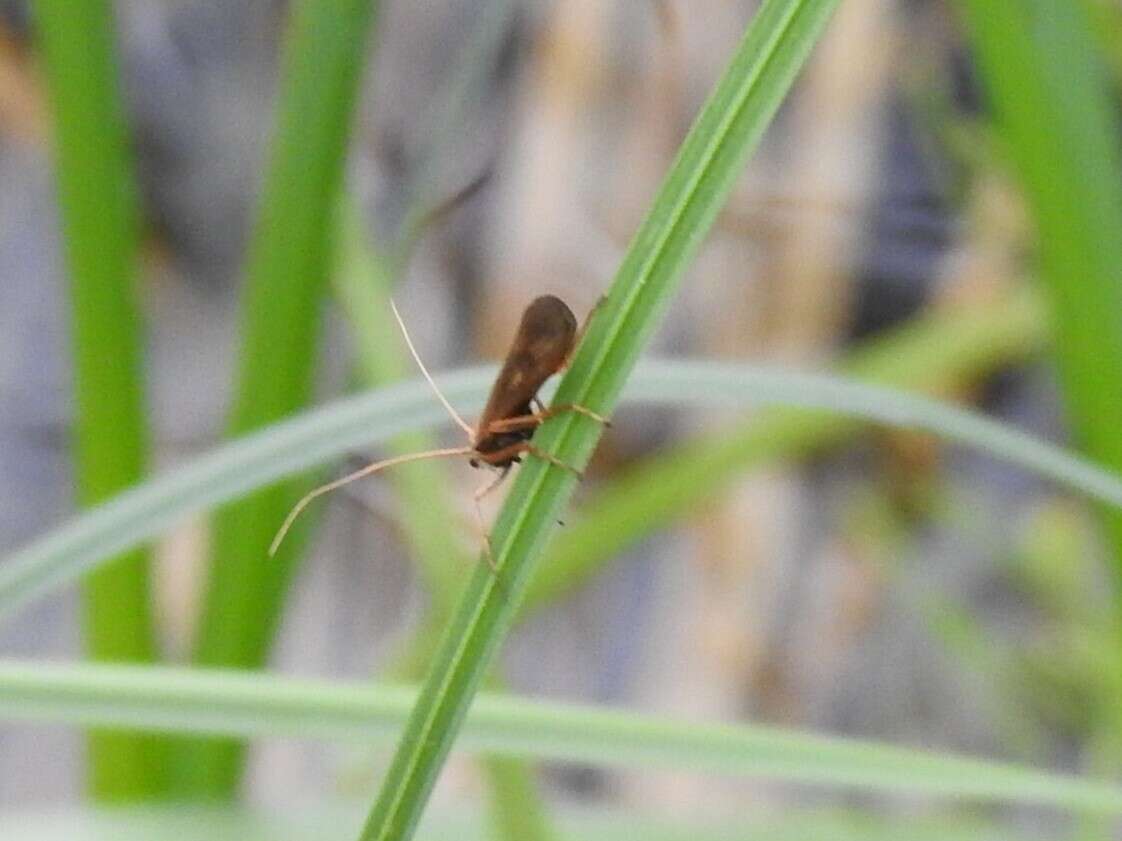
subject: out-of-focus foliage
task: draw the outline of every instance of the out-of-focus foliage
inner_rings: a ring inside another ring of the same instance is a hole
[[[0,602],[35,591],[56,593],[0,627],[0,654],[60,658],[86,648],[102,655],[250,663],[318,675],[364,677],[423,665],[470,570],[455,559],[479,552],[467,469],[448,464],[353,488],[318,506],[280,568],[262,553],[288,498],[226,515],[219,530],[178,514],[258,488],[267,472],[240,467],[276,457],[272,478],[437,417],[414,403],[388,403],[369,429],[329,427],[284,451],[231,448],[195,462],[230,425],[242,432],[312,402],[409,370],[383,300],[391,289],[433,371],[501,356],[524,303],[544,290],[564,296],[581,319],[600,298],[686,131],[757,5],[704,0],[619,4],[572,0],[530,5],[494,0],[392,5],[367,39],[368,3],[119,3],[0,2],[0,503]],[[540,694],[668,711],[695,720],[742,720],[966,753],[1081,777],[1115,776],[1122,735],[1115,534],[1102,535],[1093,507],[1007,463],[926,435],[774,407],[731,418],[684,387],[669,406],[621,409],[599,446],[501,668],[504,684]],[[659,354],[849,372],[968,404],[1034,436],[1080,447],[1117,470],[1119,186],[1117,2],[895,2],[843,3],[694,262],[654,344]],[[904,806],[883,794],[843,813],[818,810],[832,795],[768,783],[588,768],[534,772],[455,761],[448,771],[440,812],[454,815],[486,785],[504,808],[491,830],[506,836],[793,837],[1059,838],[1073,822],[1010,806],[976,817],[963,801]],[[232,810],[105,817],[113,837],[207,835],[353,837],[359,813],[325,816],[320,805],[342,794],[367,798],[382,774],[365,749],[256,740],[243,778],[235,749],[208,744],[166,761],[130,736],[90,753],[95,792],[106,798],[157,795],[166,772],[196,780],[180,794],[245,795],[273,812],[313,806],[307,824],[248,825]],[[86,768],[69,732],[13,725],[0,729],[0,836],[74,837],[92,816],[8,818],[11,813],[71,800]],[[172,526],[149,582],[134,564],[101,588],[80,632],[61,576]],[[149,444],[160,473],[127,529],[110,508],[61,529],[71,499],[85,503],[140,478]],[[426,213],[484,172],[491,175],[469,202],[425,226]],[[334,207],[344,192],[358,209],[341,228]],[[335,302],[323,281],[342,244]],[[71,428],[79,441],[72,482],[65,470]],[[517,828],[518,803],[533,804],[534,824]],[[98,720],[126,699],[109,688]],[[588,820],[568,814],[573,803],[594,804]],[[1081,827],[1108,838],[1110,824]]]

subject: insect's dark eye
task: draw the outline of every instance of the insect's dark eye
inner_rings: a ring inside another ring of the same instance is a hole
[[[516,456],[512,458],[512,462],[514,463],[521,464],[521,458],[517,456]]]
[[[469,460],[470,467],[477,468],[479,467],[479,461],[473,458]]]

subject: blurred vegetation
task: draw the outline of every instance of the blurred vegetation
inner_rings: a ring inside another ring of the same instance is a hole
[[[48,0],[36,4],[38,40],[53,106],[57,190],[68,266],[75,404],[74,446],[76,495],[80,505],[94,505],[144,478],[150,445],[142,365],[143,335],[137,310],[138,212],[124,113],[119,90],[112,10],[108,2],[59,3]],[[145,662],[156,660],[156,634],[150,601],[149,553],[139,548],[117,559],[108,567],[90,576],[84,585],[83,636],[88,655],[97,660]],[[168,759],[155,740],[127,733],[91,730],[88,742],[89,784],[92,796],[105,801],[126,801],[160,796],[165,786]]]
[[[687,707],[697,717],[739,715],[861,736],[861,723],[812,713],[855,696],[863,712],[894,711],[878,735],[951,748],[959,747],[1069,773],[993,784],[1012,800],[1115,813],[1122,731],[1121,513],[1032,488],[1001,510],[937,442],[905,431],[871,438],[860,421],[780,406],[667,443],[668,429],[690,421],[624,410],[600,447],[572,517],[525,588],[529,635],[573,596],[612,616],[585,628],[605,662],[642,637],[656,686],[626,672],[644,703]],[[749,144],[719,145],[737,115],[731,99],[710,112],[717,184],[696,167],[698,207],[653,199],[682,134],[750,16],[742,9],[693,9],[669,0],[610,14],[593,2],[559,2],[532,14],[494,0],[441,29],[423,13],[397,44],[380,30],[403,23],[365,0],[297,1],[285,13],[273,119],[246,251],[226,433],[236,438],[299,412],[341,378],[354,389],[382,386],[412,374],[386,303],[399,296],[423,346],[461,347],[471,320],[475,356],[500,353],[522,301],[546,286],[590,310],[644,212],[682,237],[661,266],[655,234],[637,237],[621,272],[635,284],[605,307],[561,395],[609,406],[699,241]],[[957,0],[918,4],[902,24],[878,4],[842,4],[799,83],[669,309],[667,343],[692,343],[698,355],[821,364],[845,375],[993,407],[1054,364],[1062,425],[1089,459],[1122,473],[1122,160],[1118,157],[1119,6],[1091,0]],[[23,114],[27,96],[47,102],[70,319],[75,499],[96,505],[146,478],[154,439],[146,366],[145,295],[166,272],[158,215],[138,199],[143,132],[124,118],[147,81],[128,58],[129,13],[102,0],[33,0],[31,53],[40,78],[27,70],[14,24],[0,24],[0,113]],[[423,462],[385,477],[393,495],[360,499],[378,540],[323,540],[339,556],[400,548],[414,580],[395,590],[390,565],[378,567],[388,599],[420,600],[410,628],[346,641],[365,673],[377,658],[390,676],[415,678],[450,627],[462,593],[497,593],[484,566],[467,582],[476,548],[455,468]],[[189,560],[204,569],[187,649],[194,665],[260,670],[277,648],[320,521],[312,511],[271,562],[265,552],[282,517],[313,480],[307,475],[256,490],[215,512],[206,547]],[[234,802],[248,782],[244,740],[203,737],[195,725],[176,737],[91,729],[86,766],[91,804],[205,799],[229,804],[187,831],[180,808],[109,818],[115,837],[266,832],[240,825]],[[604,808],[586,824],[553,805],[559,777],[541,774],[521,757],[484,759],[492,823],[478,835],[525,839],[635,832],[641,805],[729,808],[745,789],[638,782],[592,788],[630,808],[618,825]],[[1032,828],[1015,809],[980,811],[961,793],[899,825],[896,806],[823,813],[799,793],[766,786],[758,798],[780,804],[783,818],[757,820],[759,837],[1108,837],[1114,824],[1056,818]],[[84,582],[82,640],[90,659],[155,664],[169,646],[147,549],[131,550]],[[931,684],[952,673],[972,714],[959,731],[938,715],[927,721],[892,676],[854,689],[844,663],[914,633],[910,624],[886,625],[900,604],[932,645]],[[891,145],[868,127],[887,101],[904,120],[958,224],[951,255],[921,269],[916,254],[945,235],[924,203],[874,205],[877,158]],[[502,564],[511,544],[517,565],[542,547],[523,535],[561,519],[562,476],[525,464],[495,532]],[[790,38],[817,41],[810,18],[831,3],[770,0],[750,55],[765,80]],[[470,642],[473,676],[448,672],[464,708],[517,604],[482,599],[472,621],[491,610],[497,630]],[[907,259],[861,268],[853,241],[877,225],[915,238]],[[114,692],[89,671],[62,719],[112,725]],[[780,739],[773,748],[791,780],[844,779],[852,759],[817,760]],[[583,462],[598,431],[573,418],[552,424],[538,441]],[[959,789],[918,755],[891,769],[929,795]],[[647,603],[664,558],[691,562],[665,605]],[[790,502],[800,470],[803,484],[838,488],[839,506]],[[498,174],[462,207],[433,215],[445,197],[490,170]],[[418,430],[392,442],[391,453],[429,449],[437,439]],[[681,623],[691,648],[684,661],[663,638]],[[732,837],[718,822],[697,821],[690,837]],[[0,820],[6,838],[54,831]],[[971,572],[926,579],[923,567],[971,565]],[[430,53],[450,56],[431,80],[418,71]],[[18,699],[17,681],[0,678],[0,709]],[[649,562],[641,580],[628,571],[637,546]],[[938,547],[934,534],[963,536],[957,553]],[[268,708],[266,683],[242,711]],[[978,791],[1002,771],[978,766]],[[458,48],[423,39],[453,31]],[[683,837],[681,829],[650,828],[651,837]],[[1047,413],[1051,393],[1028,389]],[[798,556],[814,583],[794,579]],[[981,512],[1015,511],[992,523]]]

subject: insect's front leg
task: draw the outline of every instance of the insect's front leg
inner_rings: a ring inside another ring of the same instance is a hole
[[[547,408],[535,413],[496,420],[489,423],[486,430],[489,433],[501,433],[517,431],[533,428],[550,418],[568,412],[574,412],[589,417],[607,427],[611,428],[611,422],[602,416],[582,406],[575,404],[565,404]]]
[[[573,474],[578,478],[583,478],[582,472],[536,447],[528,441],[520,441],[486,454],[486,461],[496,464],[507,462],[519,455],[526,453],[533,455],[549,463],[564,469]]]

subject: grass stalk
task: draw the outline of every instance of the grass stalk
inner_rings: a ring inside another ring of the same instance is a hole
[[[223,446],[117,497],[44,535],[0,562],[0,619],[104,563],[110,557],[155,536],[189,515],[238,497],[281,477],[305,471],[353,450],[389,440],[403,432],[446,424],[448,419],[422,379],[337,401]],[[1065,450],[973,412],[916,395],[834,376],[761,369],[752,365],[681,360],[655,361],[640,366],[628,386],[631,399],[674,407],[757,408],[764,404],[811,409],[873,423],[920,429],[984,452],[1100,503],[1122,507],[1122,475],[1101,468]],[[901,341],[900,351],[914,350],[914,358],[886,356],[883,374],[899,381],[921,382],[928,368],[955,364],[939,354],[966,360],[979,354],[996,367],[1022,358],[1042,346],[1043,316],[1030,294],[1021,302],[1003,300],[968,317],[956,315],[951,319],[975,332],[974,339],[949,341],[927,328],[944,320],[924,318],[909,328],[921,341],[916,345]],[[496,369],[490,366],[443,374],[438,381],[450,399],[468,408],[481,406]],[[758,433],[752,433],[763,459],[784,454]],[[1023,306],[1032,314],[1026,321],[1010,316]]]
[[[850,738],[838,738],[761,725],[686,721],[618,709],[548,702],[481,691],[467,717],[458,750],[644,770],[662,768],[701,773],[775,779],[851,790],[902,792],[976,802],[1007,801],[1122,815],[1122,789],[1117,782],[1048,772],[1017,765]],[[116,723],[162,731],[353,741],[362,739],[388,745],[402,732],[419,691],[413,686],[299,679],[266,674],[166,667],[0,661],[0,718],[79,725]]]
[[[1085,3],[1068,0],[958,0],[963,22],[974,49],[1004,149],[1012,162],[1035,223],[1040,276],[1050,306],[1055,340],[1053,347],[1071,424],[1085,451],[1107,468],[1122,470],[1122,242],[1122,155],[1118,147],[1118,112],[1101,51],[1092,31]],[[1116,582],[1122,586],[1122,516],[1116,511],[1103,511],[1112,544]]]
[[[401,522],[430,601],[425,622],[418,633],[421,640],[427,639],[429,627],[443,627],[449,620],[470,569],[460,524],[462,518],[447,490],[450,486],[447,465],[429,461],[403,465],[387,476],[400,503]],[[401,379],[414,367],[402,349],[403,343],[390,309],[391,271],[407,262],[407,252],[394,261],[376,254],[364,240],[359,209],[346,201],[342,207],[340,266],[335,275],[335,288],[352,333],[365,386],[376,387]],[[534,784],[530,765],[514,759],[485,757],[481,765],[491,793],[491,812],[497,838],[513,841],[548,841],[555,836],[550,829],[544,805]],[[415,430],[399,435],[386,445],[391,456],[434,449],[438,443],[425,431]],[[394,671],[415,679],[420,661],[406,655]]]
[[[37,40],[52,111],[57,188],[70,293],[71,343],[74,377],[74,472],[78,504],[91,506],[140,481],[147,470],[148,432],[143,384],[143,336],[137,299],[139,228],[137,201],[118,74],[112,6],[104,0],[38,0],[34,5]],[[83,636],[88,655],[95,660],[145,662],[158,658],[150,598],[148,550],[136,547],[87,578],[82,591]],[[88,737],[88,789],[98,801],[130,801],[158,796],[165,788],[162,746],[156,740],[117,731],[95,730]]]
[[[377,3],[370,0],[299,0],[292,9],[277,107],[276,128],[249,253],[242,307],[242,349],[228,431],[236,437],[286,416],[309,403],[315,372],[321,307],[334,258],[332,233],[358,91]],[[302,549],[301,530],[291,535],[275,558],[269,559],[266,551],[280,522],[306,485],[288,481],[265,489],[220,511],[215,517],[213,548],[194,658],[198,664],[248,668],[261,667],[271,647],[293,570]],[[181,793],[208,798],[231,797],[241,774],[244,746],[229,741],[193,744],[180,753]]]
[[[684,267],[691,258],[830,15],[836,3],[768,0],[761,8],[725,74],[686,139],[647,218],[630,247],[607,298],[560,385],[555,399],[560,403],[576,403],[609,414],[643,346],[670,301]],[[481,563],[445,636],[360,838],[364,841],[397,841],[411,837],[470,702],[515,614],[516,607],[559,511],[574,488],[575,478],[554,465],[531,458],[519,474],[492,534],[494,570]],[[550,455],[579,469],[585,464],[601,431],[596,423],[574,413],[545,424],[536,442]]]

